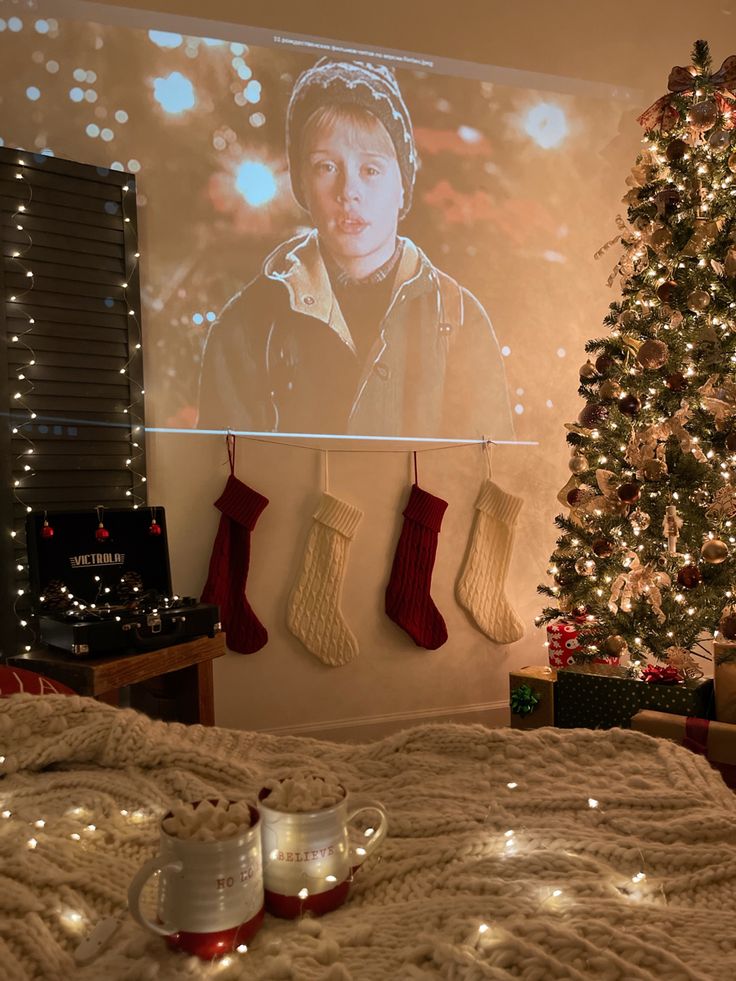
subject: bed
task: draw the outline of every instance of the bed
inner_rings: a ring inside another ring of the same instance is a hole
[[[674,981],[736,978],[736,798],[704,760],[671,743],[634,732],[540,729],[527,732],[456,725],[418,726],[376,742],[358,745],[165,723],[81,697],[16,695],[0,701],[0,975],[4,981],[75,978],[101,981],[208,978],[306,981],[479,981],[486,979],[633,981],[656,978]],[[285,922],[268,916],[248,951],[208,963],[168,950],[160,939],[143,931],[124,913],[127,885],[142,862],[156,851],[158,819],[174,800],[221,796],[253,798],[267,775],[286,770],[336,774],[349,790],[381,799],[389,811],[390,833],[381,851],[357,873],[347,904],[324,917]],[[73,950],[95,924],[119,913],[119,928],[95,961],[79,967]]]

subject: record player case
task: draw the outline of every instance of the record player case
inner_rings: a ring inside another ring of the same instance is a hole
[[[213,637],[220,628],[218,607],[172,594],[165,511],[162,507],[134,509],[92,509],[81,511],[31,513],[27,520],[29,572],[34,611],[38,616],[41,641],[79,656],[131,653],[162,648],[205,635]]]

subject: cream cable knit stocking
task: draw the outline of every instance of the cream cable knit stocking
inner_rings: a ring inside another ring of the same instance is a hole
[[[475,504],[476,511],[468,553],[456,587],[457,600],[469,613],[481,631],[498,643],[513,643],[524,635],[523,623],[511,606],[505,594],[505,585],[518,515],[523,503],[522,499],[505,492],[490,479],[485,479]]]
[[[308,536],[300,575],[293,589],[288,603],[287,620],[288,627],[307,649],[327,664],[338,666],[348,663],[359,653],[357,640],[345,622],[339,608],[348,550],[363,514],[358,508],[324,493]]]

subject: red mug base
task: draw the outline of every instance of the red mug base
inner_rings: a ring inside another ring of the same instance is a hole
[[[337,908],[345,902],[350,888],[350,880],[348,879],[326,891],[310,895],[303,899],[298,896],[289,896],[266,890],[264,894],[265,909],[271,914],[277,917],[291,919],[296,918],[307,913],[320,916]]]
[[[166,937],[166,941],[172,949],[184,951],[206,960],[232,952],[239,946],[248,943],[258,931],[264,919],[264,910],[263,906],[254,917],[239,926],[220,931],[204,932],[191,932],[181,931]]]

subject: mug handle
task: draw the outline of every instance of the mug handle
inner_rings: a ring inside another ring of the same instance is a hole
[[[182,862],[174,862],[164,863],[163,856],[156,856],[143,864],[132,880],[128,892],[128,905],[131,916],[141,926],[161,936],[170,936],[178,932],[177,928],[164,924],[156,923],[149,919],[140,911],[140,898],[144,887],[151,876],[157,872],[164,873],[168,871],[181,872],[183,868]]]
[[[388,817],[385,809],[381,803],[367,798],[351,797],[348,800],[348,811],[345,823],[350,824],[357,815],[365,811],[369,811],[379,815],[379,822],[372,835],[367,838],[364,845],[357,847],[351,847],[351,860],[353,869],[359,867],[384,839],[388,829]]]

